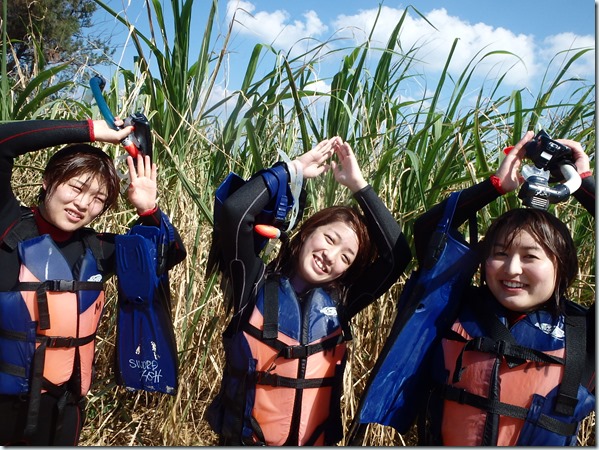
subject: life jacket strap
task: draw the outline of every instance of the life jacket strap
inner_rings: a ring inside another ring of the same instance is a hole
[[[460,380],[461,375],[462,361],[464,351],[476,351],[494,354],[500,357],[504,357],[510,366],[510,367],[526,363],[527,361],[545,363],[549,363],[563,365],[566,361],[562,358],[556,357],[537,350],[519,345],[512,342],[508,342],[502,339],[496,339],[482,336],[470,340],[465,344],[456,361],[456,366],[454,371],[453,382],[456,383]]]
[[[325,387],[330,387],[334,385],[335,377],[312,379],[301,379],[286,377],[268,372],[257,372],[257,379],[256,384],[261,385],[266,385],[276,387],[281,387],[299,389],[305,389]]]
[[[71,348],[85,345],[93,341],[96,336],[96,332],[88,336],[76,338],[74,337],[63,337],[41,336],[40,335],[36,336],[36,341],[39,342],[45,341],[47,348]]]
[[[290,346],[277,339],[265,339],[263,336],[263,331],[250,324],[246,324],[243,329],[248,334],[278,351],[278,357],[282,357],[286,359],[299,359],[306,358],[317,353],[332,349],[345,340],[344,336],[341,334],[330,337],[320,342],[314,344],[300,345],[296,345]]]
[[[492,414],[507,416],[522,420],[526,420],[529,409],[487,398],[471,393],[463,389],[448,385],[444,385],[441,390],[442,395],[445,399],[459,403],[469,405]],[[541,414],[538,420],[537,425],[550,431],[565,436],[571,436],[576,432],[578,423],[566,423],[543,414]]]
[[[36,282],[21,282],[16,285],[14,291],[35,291],[37,299],[39,323],[39,329],[45,330],[50,328],[50,317],[46,292],[75,292],[81,290],[92,290],[103,291],[103,282],[96,282],[72,280],[48,280]]]

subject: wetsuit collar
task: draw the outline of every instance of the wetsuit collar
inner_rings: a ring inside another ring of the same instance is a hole
[[[73,234],[72,232],[62,230],[53,225],[44,218],[41,213],[37,207],[32,207],[31,209],[34,214],[35,219],[38,230],[40,235],[49,234],[54,241],[58,242],[62,242],[67,240],[71,238]]]

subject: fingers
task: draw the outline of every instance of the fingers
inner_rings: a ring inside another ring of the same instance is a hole
[[[127,163],[129,171],[131,177],[131,181],[135,180],[142,177],[148,178],[152,180],[157,180],[157,168],[156,164],[151,162],[150,157],[147,155],[142,156],[141,154],[138,154],[136,160],[136,164],[134,164],[133,157],[129,156],[127,158]]]
[[[534,137],[534,133],[531,129],[525,133],[525,134],[521,139],[514,147],[512,151],[511,150],[507,156],[508,157],[523,159],[526,153],[525,149],[525,145]]]

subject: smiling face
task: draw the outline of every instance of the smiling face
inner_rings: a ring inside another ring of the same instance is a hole
[[[355,260],[359,247],[359,242],[356,232],[344,222],[336,221],[318,227],[308,236],[300,250],[296,274],[292,281],[297,290],[303,290],[310,286],[326,284],[342,276]]]
[[[99,177],[82,174],[57,185],[39,206],[42,216],[51,224],[64,231],[71,232],[86,226],[96,218],[104,209],[107,197],[106,188],[99,181]],[[42,186],[47,189],[45,181]]]
[[[554,291],[556,283],[556,266],[553,260],[545,250],[533,237],[528,231],[520,230],[510,241],[503,233],[499,234],[485,262],[486,282],[489,288],[497,300],[509,310],[521,312],[528,312],[533,310],[550,299]]]

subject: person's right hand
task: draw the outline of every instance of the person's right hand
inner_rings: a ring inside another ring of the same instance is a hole
[[[119,130],[115,130],[109,126],[104,120],[93,120],[93,132],[95,141],[115,144],[119,144],[126,137],[133,132],[134,128],[133,126],[126,126]],[[121,119],[115,118],[115,125],[121,126],[125,123]]]
[[[325,162],[330,159],[334,152],[336,141],[341,138],[335,137],[330,139],[326,139],[322,141],[313,148],[307,152],[293,160],[291,163],[295,166],[296,170],[301,169],[304,178],[313,178],[329,170],[330,165]]]

